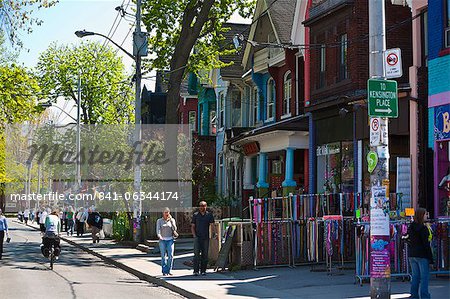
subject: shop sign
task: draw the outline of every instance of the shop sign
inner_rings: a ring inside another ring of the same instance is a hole
[[[435,107],[435,134],[436,140],[440,140],[449,139],[450,137],[450,105],[443,105],[445,106],[441,106]]]
[[[243,150],[245,155],[247,156],[258,153],[260,149],[259,146],[258,142],[250,142],[252,143],[248,143],[244,145],[243,146]]]
[[[318,146],[316,150],[316,156],[322,156],[336,154],[340,153],[340,149],[339,146],[329,146],[328,144],[326,145]]]

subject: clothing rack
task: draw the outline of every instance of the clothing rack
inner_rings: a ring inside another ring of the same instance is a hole
[[[406,242],[402,237],[406,235],[409,222],[408,220],[397,220],[395,221],[390,221],[390,252],[391,262],[390,260],[391,277],[396,277],[401,278],[404,280],[411,278],[408,262],[408,246]],[[370,278],[370,222],[357,222],[355,225],[355,261],[356,259],[355,276],[356,282],[362,285],[364,281]]]
[[[249,199],[250,216],[254,230],[254,268],[281,266],[292,266],[292,215],[291,196],[286,197],[277,197],[271,198]]]
[[[430,274],[439,275],[446,275],[450,274],[450,219],[437,219],[432,221],[431,227],[432,233],[432,238],[431,245],[434,261],[434,270],[430,272]]]

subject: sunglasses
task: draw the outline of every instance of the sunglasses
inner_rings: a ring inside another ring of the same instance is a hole
[[[206,205],[200,205],[200,207],[206,207]]]

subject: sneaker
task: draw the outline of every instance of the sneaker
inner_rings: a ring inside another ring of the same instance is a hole
[[[200,274],[198,272],[194,272],[193,274],[194,276],[198,276]]]
[[[58,260],[59,260],[59,256],[56,256],[55,259]]]
[[[202,272],[201,275],[204,276],[206,275],[206,272]]]

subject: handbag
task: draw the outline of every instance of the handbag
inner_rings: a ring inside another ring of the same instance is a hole
[[[177,239],[179,236],[178,232],[174,229],[174,225],[175,226],[171,218],[170,222],[171,220],[172,227],[171,225],[172,231],[172,235],[174,239]]]
[[[6,243],[10,243],[11,239],[9,236],[9,234],[6,239]]]

